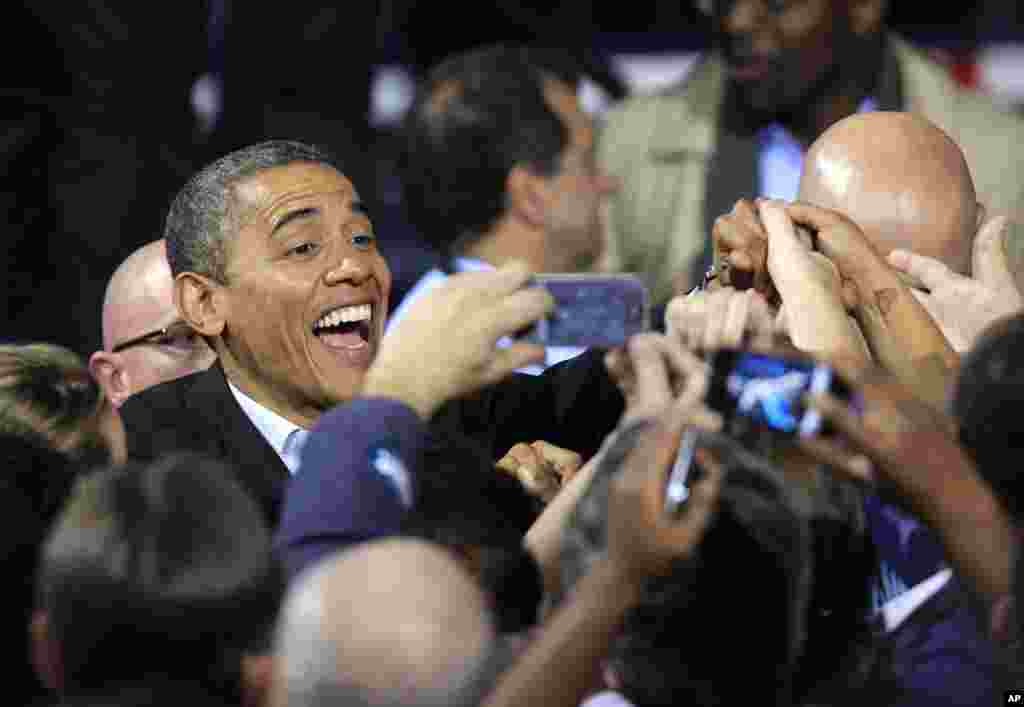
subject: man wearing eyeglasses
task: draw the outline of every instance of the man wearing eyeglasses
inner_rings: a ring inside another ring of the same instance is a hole
[[[131,254],[113,274],[105,292],[102,315],[103,350],[95,352],[90,358],[89,366],[92,373],[114,405],[119,406],[130,396],[154,385],[179,378],[208,368],[215,361],[215,354],[202,337],[198,335],[178,316],[173,297],[173,281],[167,259],[165,241],[161,239],[147,244]]]

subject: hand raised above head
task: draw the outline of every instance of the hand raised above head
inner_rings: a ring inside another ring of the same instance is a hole
[[[507,347],[496,347],[497,340],[521,330],[550,312],[555,304],[551,296],[544,288],[525,287],[532,275],[523,264],[513,264],[497,270],[460,273],[450,277],[437,288],[424,294],[384,338],[376,358],[367,374],[363,392],[367,395],[387,395],[404,400],[426,418],[445,402],[498,381],[520,367],[543,360],[544,348],[523,342],[516,342]]]
[[[794,346],[805,352],[828,357],[835,356],[857,359],[867,359],[868,352],[857,328],[848,315],[842,279],[835,264],[823,254],[811,250],[808,243],[802,241],[792,220],[786,203],[764,200],[757,205],[769,239],[767,266],[775,287],[780,297],[784,314],[780,320]]]
[[[723,470],[710,450],[698,449],[697,458],[706,475],[691,485],[688,500],[681,515],[674,516],[665,511],[664,494],[683,429],[693,421],[687,408],[677,407],[658,419],[647,429],[641,431],[635,446],[623,461],[623,466],[612,481],[609,492],[607,538],[608,559],[619,572],[637,582],[668,571],[673,561],[691,554],[699,544],[716,509],[723,478]]]
[[[606,365],[611,376],[619,386],[626,400],[626,409],[619,425],[635,420],[654,417],[661,414],[667,409],[680,406],[692,408],[692,414],[711,426],[720,425],[716,415],[702,406],[708,385],[708,365],[684,347],[681,342],[662,334],[646,333],[631,337],[626,347],[610,351],[606,356]]]
[[[895,269],[920,281],[927,291],[915,290],[914,294],[939,326],[955,351],[962,354],[970,349],[977,338],[993,321],[1020,311],[1024,306],[1024,301],[1016,285],[1006,258],[1004,240],[1009,221],[1005,216],[994,216],[983,224],[974,241],[972,277],[968,277],[955,273],[939,260],[903,250],[893,250],[887,259]]]
[[[753,288],[770,301],[775,297],[767,271],[767,235],[758,215],[755,201],[741,198],[734,206],[731,212],[717,217],[712,229],[712,238],[714,257],[713,269],[717,274],[717,285],[729,286],[741,290]]]
[[[861,282],[879,270],[888,271],[884,258],[877,252],[858,225],[843,213],[802,202],[786,203],[785,211],[793,223],[808,230],[812,235],[812,249],[818,251],[835,264],[843,281]]]
[[[519,443],[513,446],[503,458],[496,463],[497,468],[514,476],[526,487],[528,491],[546,502],[551,500],[557,493],[582,467],[582,457],[576,452],[559,447],[541,440],[530,443]]]

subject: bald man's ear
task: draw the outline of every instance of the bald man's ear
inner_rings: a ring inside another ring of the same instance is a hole
[[[517,165],[509,173],[506,179],[506,191],[508,203],[508,211],[516,215],[519,219],[539,228],[543,227],[545,220],[547,188],[543,177],[535,174],[523,165]]]
[[[124,364],[122,354],[103,351],[97,351],[90,357],[88,365],[92,375],[107,397],[115,407],[120,407],[123,403],[132,393],[132,381],[128,369]]]
[[[31,643],[31,658],[34,670],[41,681],[50,689],[57,692],[61,691],[63,687],[63,670],[59,644],[50,630],[47,612],[37,609],[33,614],[29,628]]]
[[[853,31],[859,35],[867,35],[875,32],[881,28],[888,9],[888,2],[884,0],[850,0],[849,10]]]
[[[207,277],[194,273],[186,272],[178,275],[175,279],[174,295],[176,308],[184,320],[196,331],[205,337],[218,337],[225,327],[229,315],[230,303],[223,290],[223,286]]]
[[[270,700],[274,671],[274,660],[272,655],[260,654],[262,655],[243,655],[241,661],[242,707],[263,707],[270,704]]]

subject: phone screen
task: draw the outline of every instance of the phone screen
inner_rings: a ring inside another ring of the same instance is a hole
[[[709,402],[712,407],[725,414],[728,419],[741,415],[765,427],[788,436],[809,436],[821,432],[822,422],[819,412],[804,406],[803,399],[806,394],[829,392],[848,399],[848,391],[835,374],[830,366],[807,359],[749,352],[721,351],[715,354]]]
[[[629,337],[649,329],[649,302],[647,288],[637,276],[626,274],[537,274],[532,284],[545,287],[556,301],[554,311],[523,334],[522,338],[545,346],[588,347],[614,347],[624,344]]]

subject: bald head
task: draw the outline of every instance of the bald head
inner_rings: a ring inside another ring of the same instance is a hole
[[[102,311],[103,350],[94,353],[89,360],[90,370],[115,406],[120,406],[128,397],[148,388],[207,368],[216,360],[213,350],[181,320],[175,305],[173,281],[167,259],[165,240],[158,240],[145,245],[132,253],[116,270],[107,286]],[[120,345],[121,349],[116,353],[112,350]]]
[[[103,347],[108,351],[119,342],[136,335],[138,320],[143,319],[151,329],[153,324],[174,315],[173,282],[167,260],[165,241],[161,239],[144,245],[126,258],[113,274],[105,292],[102,315]]]
[[[897,247],[940,259],[957,273],[968,273],[970,265],[971,248],[979,217],[974,185],[964,156],[957,144],[943,131],[919,115],[897,112],[869,112],[856,114],[834,124],[811,145],[804,160],[799,193],[800,200],[844,213],[858,224],[875,247],[884,255]]]
[[[495,636],[483,594],[448,551],[417,540],[383,540],[362,545],[329,559],[301,578],[292,589],[281,618],[276,649],[280,673],[276,686],[276,703],[297,707],[325,705],[346,694],[348,704],[461,705],[474,701],[478,681]]]

